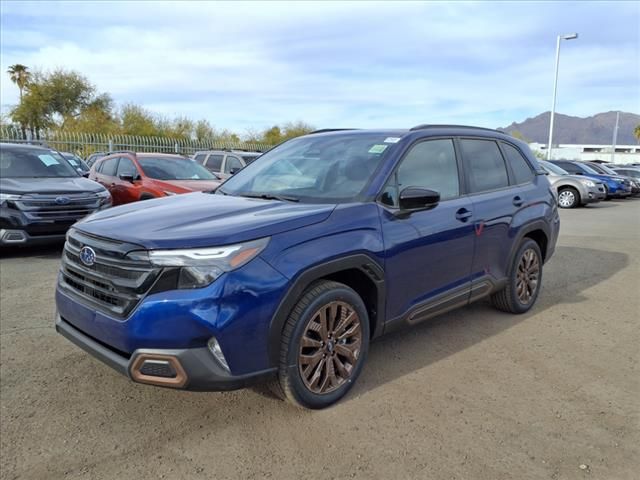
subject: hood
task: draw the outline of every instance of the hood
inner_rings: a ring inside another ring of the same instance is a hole
[[[156,183],[165,185],[169,188],[175,188],[190,192],[199,191],[212,191],[218,188],[221,183],[220,181],[212,180],[163,180],[161,181],[155,180]]]
[[[596,179],[602,182],[613,182],[619,180],[624,182],[624,178],[617,176],[602,174],[592,174],[588,173],[590,174],[579,175],[582,177],[588,177],[594,179]]]
[[[108,209],[91,215],[76,225],[78,229],[90,234],[137,244],[150,248],[195,248],[230,244],[270,236],[324,221],[335,208],[335,204],[305,204],[202,193],[198,192],[138,202]]]
[[[74,177],[40,178],[27,177],[23,178],[0,178],[0,189],[3,193],[22,194],[36,193],[41,194],[66,194],[88,192],[96,192],[106,190],[101,185],[93,181],[83,177]]]

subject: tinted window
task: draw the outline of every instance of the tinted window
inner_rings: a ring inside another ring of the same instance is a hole
[[[505,153],[506,157],[509,162],[515,178],[515,184],[527,183],[533,179],[534,175],[528,163],[518,149],[508,144],[502,142],[503,149]]]
[[[210,155],[205,166],[209,169],[218,172],[221,170],[223,155],[219,155],[215,154],[216,155]]]
[[[382,197],[383,202],[398,207],[398,194],[407,187],[419,187],[433,190],[439,192],[442,200],[453,198],[459,196],[459,185],[458,172],[453,141],[449,139],[441,139],[422,142],[412,147],[402,161],[396,173],[392,178]]]
[[[568,162],[558,162],[554,164],[556,164],[564,170],[571,174],[582,173],[582,170],[576,165],[572,163]]]
[[[200,164],[203,164],[206,157],[206,154],[197,154],[196,156],[195,154],[194,161],[195,161]]]
[[[231,156],[227,156],[226,162],[225,165],[225,173],[230,173],[234,170],[238,170],[242,168],[243,166],[240,160],[236,157]]]
[[[137,170],[132,160],[126,157],[121,157],[118,165],[117,172],[117,176],[124,175],[136,177],[138,174]]]
[[[138,162],[147,177],[162,180],[213,180],[216,178],[208,170],[197,163],[183,157],[168,157],[138,157]]]
[[[462,139],[461,143],[464,156],[466,172],[469,179],[470,189],[472,193],[493,190],[505,187],[509,185],[507,172],[505,164],[496,142],[488,140]]]
[[[116,172],[118,161],[118,157],[112,158],[102,161],[100,169],[100,173],[107,176],[116,176]]]

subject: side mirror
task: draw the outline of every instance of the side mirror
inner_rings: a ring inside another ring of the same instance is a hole
[[[133,175],[120,174],[119,176],[120,180],[127,181],[131,183],[132,183],[135,181],[136,177]]]
[[[399,201],[400,210],[405,212],[429,209],[435,207],[440,201],[440,193],[433,190],[416,187],[407,187],[400,192]]]

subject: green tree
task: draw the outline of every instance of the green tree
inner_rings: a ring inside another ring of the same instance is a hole
[[[634,135],[639,143],[640,143],[640,124],[636,126],[634,130]]]
[[[280,144],[283,140],[283,135],[281,130],[279,126],[276,125],[264,131],[262,135],[261,141],[267,144],[272,145]]]
[[[530,143],[530,139],[529,141],[519,130],[514,130],[508,133],[515,138],[523,141],[527,143]]]
[[[132,103],[128,103],[123,106],[120,113],[121,129],[123,134],[131,135],[152,136],[157,134],[156,121],[152,113],[141,107]]]
[[[201,141],[214,138],[214,129],[207,120],[202,119],[196,122],[194,129],[194,136],[196,140]]]
[[[23,92],[25,88],[29,82],[31,75],[27,66],[20,64],[16,64],[9,66],[7,72],[9,75],[12,82],[18,86],[19,90],[20,98],[21,102],[23,97]]]
[[[305,135],[316,129],[312,126],[300,120],[299,120],[295,122],[289,122],[284,125],[282,129],[283,134],[282,136],[282,140],[286,140],[300,136]]]

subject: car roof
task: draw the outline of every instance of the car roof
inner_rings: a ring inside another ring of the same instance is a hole
[[[325,129],[317,130],[306,135],[307,136],[334,136],[368,134],[372,134],[387,135],[402,138],[409,135],[422,133],[429,134],[424,136],[450,135],[455,136],[475,136],[490,137],[498,139],[508,140],[515,143],[519,143],[520,141],[504,132],[497,130],[482,127],[463,125],[437,124],[423,124],[407,129]]]
[[[44,146],[25,142],[23,143],[6,143],[2,142],[4,143],[0,143],[0,147],[4,148],[9,147],[13,149],[34,150],[49,151],[53,150],[51,148]]]

